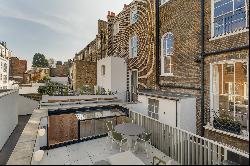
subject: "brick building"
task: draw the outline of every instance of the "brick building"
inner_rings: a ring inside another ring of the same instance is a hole
[[[249,146],[249,125],[248,127],[249,119],[249,96],[248,92],[249,82],[249,75],[248,71],[249,67],[249,22],[248,18],[249,14],[249,1],[240,0],[236,1],[231,0],[226,3],[223,1],[217,1],[205,1],[205,19],[204,23],[205,39],[205,73],[204,75],[205,81],[204,85],[205,89],[205,109],[207,121],[205,121],[211,125],[207,125],[205,133],[208,138],[237,147],[246,151],[250,151],[247,147]],[[240,134],[233,134],[228,131],[214,130],[214,121],[221,117],[227,117],[235,121],[238,121],[241,125],[241,129]],[[223,13],[229,13],[226,15]]]
[[[134,1],[128,5],[124,5],[123,9],[120,13],[116,15],[109,11],[108,17],[109,45],[108,56],[116,56],[124,58],[126,61],[128,66],[127,77],[127,88],[128,96],[127,94],[128,101],[137,101],[137,90],[142,89],[155,88],[155,47],[155,2],[152,0],[147,1]]]
[[[107,22],[102,20],[98,20],[98,34],[97,34],[95,39],[92,41],[83,49],[78,53],[77,52],[75,56],[72,63],[71,72],[70,74],[72,78],[73,88],[74,91],[81,89],[85,84],[88,85],[93,88],[96,84],[97,76],[96,72],[97,66],[97,60],[107,56],[108,45],[108,39]],[[90,73],[85,73],[87,71]],[[92,79],[90,80],[88,82],[88,79]]]
[[[50,77],[68,77],[69,73],[69,63],[67,62],[62,63],[64,64],[57,63],[55,66],[55,68],[50,68]]]
[[[247,18],[249,11],[249,6],[248,1],[242,0],[229,0],[226,2],[222,0],[200,1],[184,0],[164,0],[158,1],[144,0],[142,1],[134,1],[128,5],[124,5],[124,9],[117,15],[111,12],[108,13],[106,36],[108,36],[107,43],[100,47],[107,48],[105,56],[117,56],[125,59],[128,66],[127,75],[127,89],[128,93],[127,100],[135,102],[138,100],[144,105],[145,114],[161,121],[175,125],[179,128],[178,123],[184,123],[191,120],[195,125],[196,133],[207,137],[236,147],[244,150],[249,143],[247,136],[249,129],[248,125],[249,117],[248,103],[249,103],[248,91],[249,81],[249,73],[247,72],[249,67],[249,23]],[[229,131],[217,130],[213,125],[216,114],[220,117],[227,117],[240,122],[242,130],[240,134],[233,134]],[[100,54],[90,54],[89,48],[95,43],[96,39],[77,55],[75,59],[90,61],[95,61],[100,58]],[[176,112],[181,107],[186,109],[188,120],[183,122],[179,119],[179,114],[185,114],[185,112]],[[187,105],[179,105],[184,98],[189,98],[192,103]],[[226,11],[229,15],[223,15]],[[167,118],[161,120],[161,116]],[[174,122],[170,120],[177,118]],[[106,57],[101,55],[101,59]]]
[[[33,67],[32,67],[32,69],[25,72],[24,77],[25,82],[26,84],[31,83],[36,83],[42,80],[46,77],[49,77],[50,75],[50,68]]]
[[[19,58],[15,57],[11,57],[10,60],[10,80],[14,80],[19,83],[24,83],[24,75],[27,70],[27,61],[25,60],[20,60]]]
[[[12,57],[12,51],[7,48],[7,46],[6,42],[0,42],[0,89],[7,89],[12,88],[10,84],[9,77],[9,58]]]

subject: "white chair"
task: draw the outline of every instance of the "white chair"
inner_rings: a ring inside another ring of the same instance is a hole
[[[148,151],[148,146],[149,146],[151,145],[151,137],[152,133],[144,133],[141,138],[140,136],[135,143],[134,148],[135,149],[137,144],[139,143],[144,144],[145,150],[147,155],[147,159],[149,156]],[[147,143],[148,145],[147,147]]]
[[[118,133],[114,131],[112,131],[112,143],[111,148],[112,150],[112,146],[114,142],[118,144],[120,148],[120,153],[122,150],[122,144],[123,146],[126,142],[127,144],[127,138],[123,138],[122,134]]]
[[[113,139],[112,134],[113,129],[114,131],[113,122],[111,121],[106,121],[106,126],[108,130],[108,134],[107,141],[108,143],[109,139],[112,140]]]

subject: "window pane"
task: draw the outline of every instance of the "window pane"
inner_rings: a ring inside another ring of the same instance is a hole
[[[173,49],[173,35],[172,34],[168,34],[170,35],[166,35],[168,36],[167,39],[167,55],[172,55],[173,51],[172,53]]]
[[[170,66],[171,62],[171,57],[169,56],[165,57],[164,58],[164,73],[170,73],[170,68],[171,64]]]
[[[214,12],[214,16],[216,17],[226,13],[234,11],[233,10],[233,1],[231,0],[224,0],[220,1],[216,3],[215,2],[214,8],[215,6]]]
[[[234,0],[234,5],[235,9],[237,9],[241,8],[245,6],[245,0]]]
[[[214,36],[217,36],[233,32],[237,30],[240,30],[246,27],[246,19],[245,4],[245,0],[222,0],[214,3]]]
[[[235,62],[236,65],[227,63],[216,65],[214,65],[213,70],[213,77],[212,75],[213,83],[213,102],[212,100],[213,106],[213,111],[218,111],[217,116],[230,118],[240,122],[243,130],[246,130],[247,124],[248,102],[247,92],[248,90],[248,81],[246,73],[246,63],[240,62]],[[219,93],[215,92],[219,90]]]

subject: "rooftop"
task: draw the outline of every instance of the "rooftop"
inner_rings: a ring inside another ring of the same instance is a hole
[[[188,98],[193,97],[193,96],[189,94],[179,93],[172,93],[161,91],[155,90],[151,90],[147,89],[149,90],[141,90],[140,89],[139,94],[149,96],[163,98],[173,100],[178,100],[184,98]]]

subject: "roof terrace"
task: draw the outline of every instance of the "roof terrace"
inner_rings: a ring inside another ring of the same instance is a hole
[[[56,110],[51,110],[51,107],[42,106],[40,110],[35,110],[8,162],[8,164],[38,164],[43,165],[50,164],[99,165],[130,164],[139,165],[143,164],[148,165],[165,164],[196,165],[212,165],[229,163],[246,164],[249,162],[249,154],[245,152],[218,143],[180,129],[163,124],[138,112],[131,107],[117,102],[113,103],[108,102],[97,103],[83,103],[72,109],[72,105],[61,105],[62,109],[60,109],[60,105],[56,105]],[[150,143],[145,148],[145,144],[138,144],[135,147],[135,141],[139,139],[137,137],[122,135],[123,139],[127,139],[127,143],[121,145],[122,149],[120,153],[120,146],[113,141],[108,129],[105,125],[107,121],[112,121],[115,129],[117,125],[124,124],[124,118],[128,117],[133,120],[130,122],[141,128],[147,133],[153,133],[150,137]],[[40,135],[40,129],[46,129],[44,135]],[[128,145],[131,143],[133,145],[131,150]],[[148,150],[148,157],[145,150]],[[132,141],[128,141],[130,137]],[[39,154],[41,155],[39,160]]]

